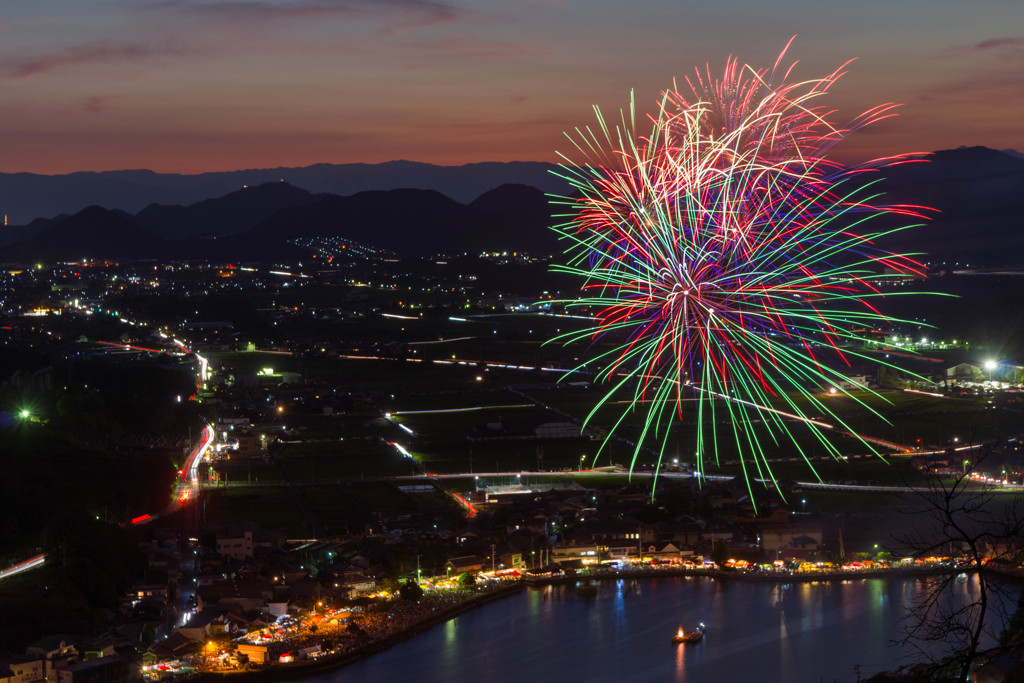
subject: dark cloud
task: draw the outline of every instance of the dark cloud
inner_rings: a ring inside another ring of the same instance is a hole
[[[998,37],[986,39],[969,45],[954,46],[943,51],[946,55],[976,54],[991,55],[1003,60],[1016,61],[1024,60],[1024,37]]]
[[[418,41],[407,45],[418,52],[419,60],[405,65],[408,71],[432,66],[446,59],[498,60],[528,56],[541,56],[549,54],[550,50],[543,46],[526,43],[480,41],[472,38],[460,37],[453,37],[430,41]]]
[[[943,103],[982,103],[987,107],[1014,105],[1024,103],[1024,73],[996,73],[994,74],[982,74],[935,86],[923,91],[919,97],[920,101],[934,104]]]
[[[1024,38],[1002,37],[1004,38],[995,38],[982,41],[965,49],[973,51],[985,51],[1008,46],[1018,48],[1024,47]]]
[[[194,53],[191,49],[169,45],[161,46],[138,43],[114,43],[107,40],[93,43],[67,47],[48,53],[33,55],[0,55],[0,74],[10,78],[27,78],[65,67],[73,67],[105,64],[145,62],[170,58],[180,58]]]
[[[425,25],[454,21],[464,15],[463,11],[445,3],[431,0],[298,0],[287,2],[274,2],[266,0],[243,0],[236,2],[221,0],[202,2],[195,0],[159,0],[143,7],[152,10],[168,10],[190,15],[235,22],[256,23],[295,19],[341,17],[380,17],[397,27],[406,26]],[[140,5],[133,3],[129,7],[136,10]]]
[[[984,39],[975,43],[947,48],[942,53],[947,56],[980,55],[977,59],[964,62],[970,70],[965,74],[962,70],[957,78],[938,83],[920,92],[919,100],[928,103],[975,103],[990,107],[1000,107],[1024,103],[1024,72],[1020,68],[1024,58],[1024,37],[1012,37],[1008,36]]]
[[[97,96],[90,96],[83,100],[80,105],[80,111],[90,114],[97,114],[102,112],[107,109],[107,101],[105,97]]]

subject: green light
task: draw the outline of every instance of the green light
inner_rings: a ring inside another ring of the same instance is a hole
[[[20,411],[20,415],[21,417],[26,419],[30,417],[30,411],[26,409],[24,409]]]

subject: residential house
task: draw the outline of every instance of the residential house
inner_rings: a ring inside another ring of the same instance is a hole
[[[468,572],[471,573],[477,573],[484,570],[484,561],[479,557],[475,555],[466,556],[451,558],[446,562],[446,570],[453,575],[457,575]]]

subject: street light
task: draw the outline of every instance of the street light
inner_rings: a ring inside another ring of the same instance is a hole
[[[989,375],[989,381],[992,382],[992,371],[998,367],[997,361],[990,359],[985,361],[984,362],[984,368],[988,371]]]

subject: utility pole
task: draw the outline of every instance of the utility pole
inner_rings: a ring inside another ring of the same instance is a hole
[[[420,577],[421,573],[420,566],[420,561],[421,555],[417,554],[416,558],[417,562],[416,581],[418,585],[420,582]]]
[[[490,547],[491,547],[492,572],[492,576],[494,574],[495,570],[495,551],[496,545],[492,543]]]

